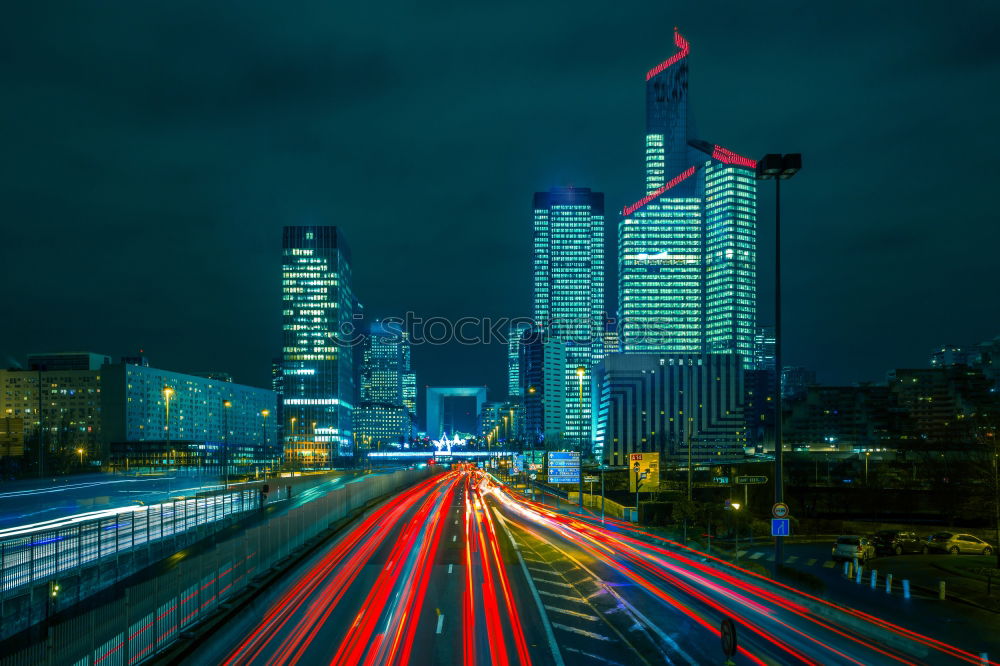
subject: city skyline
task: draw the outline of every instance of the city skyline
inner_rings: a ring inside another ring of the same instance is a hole
[[[734,27],[685,8],[657,14],[649,26],[634,22],[634,10],[612,10],[607,25],[631,27],[627,40],[616,36],[614,54],[603,60],[569,48],[545,70],[552,90],[526,106],[507,94],[513,118],[493,118],[487,146],[496,146],[529,106],[540,127],[487,162],[502,181],[483,177],[476,157],[470,174],[457,174],[449,201],[430,194],[424,209],[436,209],[441,222],[395,228],[384,246],[394,201],[413,201],[413,188],[421,183],[411,168],[422,151],[389,163],[405,177],[355,188],[352,177],[333,178],[336,200],[320,192],[318,178],[333,176],[331,144],[350,145],[345,135],[325,124],[293,131],[293,109],[280,109],[273,126],[253,121],[234,133],[255,139],[241,149],[265,154],[312,131],[322,139],[316,149],[277,151],[297,179],[280,197],[245,189],[269,174],[284,187],[291,180],[254,162],[219,164],[213,153],[196,152],[181,165],[166,151],[156,163],[170,177],[135,186],[123,170],[141,156],[125,140],[158,147],[169,127],[154,115],[135,126],[102,126],[94,117],[95,107],[81,106],[79,122],[92,130],[74,139],[104,180],[120,187],[98,189],[61,145],[37,135],[53,129],[57,115],[41,116],[9,145],[25,176],[11,197],[13,218],[25,220],[9,235],[2,258],[15,275],[31,275],[26,263],[43,250],[52,258],[52,270],[11,296],[14,310],[42,302],[48,311],[79,320],[84,301],[90,328],[69,332],[49,326],[44,315],[0,334],[0,355],[18,360],[32,352],[76,348],[124,354],[142,347],[164,367],[188,369],[215,365],[246,383],[267,386],[268,362],[281,342],[273,335],[280,258],[271,250],[283,224],[336,224],[343,227],[359,258],[355,279],[358,296],[373,319],[411,309],[424,315],[529,314],[517,309],[529,287],[528,228],[522,213],[532,192],[572,182],[606,192],[608,212],[627,204],[641,175],[642,75],[675,51],[671,29],[677,24],[694,47],[691,58],[700,135],[723,138],[727,146],[751,157],[775,147],[805,152],[810,167],[786,192],[786,362],[817,369],[823,382],[879,381],[891,366],[923,365],[928,350],[942,344],[972,344],[992,337],[1000,325],[1000,315],[988,308],[988,254],[996,228],[986,224],[988,205],[974,196],[982,169],[960,179],[946,170],[934,175],[939,187],[924,193],[917,152],[947,164],[955,142],[922,133],[921,114],[972,127],[976,161],[994,150],[983,115],[986,81],[997,62],[977,32],[997,22],[986,10],[972,28],[932,22],[920,7],[897,21],[890,44],[906,61],[977,63],[949,82],[949,103],[922,94],[941,73],[932,66],[903,80],[890,76],[903,63],[879,56],[878,10],[868,10],[869,21],[842,20],[858,9],[829,10],[836,30],[795,22],[770,46],[756,38],[772,15],[733,8]],[[413,361],[422,385],[486,383],[500,398],[506,372],[502,345],[479,348],[414,348]],[[302,106],[310,119],[320,108],[352,117],[369,104],[380,106],[384,96],[400,90],[412,104],[414,91],[393,74],[391,39],[383,56],[349,43],[373,65],[367,77],[340,75],[325,96]],[[875,70],[854,72],[887,84],[813,92],[807,105],[800,93],[808,80],[848,84],[851,68],[833,58],[849,44],[878,64]],[[485,64],[494,77],[522,75],[526,60],[496,57],[502,45],[488,40],[469,62],[433,70],[446,81]],[[205,81],[178,82],[163,67],[150,73],[165,91],[150,100],[172,100],[183,113],[212,118],[211,108],[185,95]],[[438,271],[419,268],[441,260],[436,248],[444,237],[460,244],[446,256],[474,267],[476,254],[490,253],[490,269],[468,268],[466,280],[441,282]],[[769,265],[771,199],[765,192],[759,203],[759,263]],[[37,205],[42,159],[65,180],[60,194]],[[296,102],[324,80],[315,63],[290,80]],[[592,106],[582,105],[574,82],[585,74],[608,82]],[[941,239],[932,224],[961,195],[965,212]],[[862,147],[891,146],[864,175],[850,166]],[[472,220],[452,212],[477,197],[499,212]],[[116,33],[89,57],[107,57],[135,45]],[[148,316],[121,319],[121,302],[156,301]],[[468,98],[467,129],[484,123],[481,93]],[[177,208],[195,186],[210,192],[196,213]],[[763,61],[784,51],[796,53],[794,67],[768,67]],[[923,305],[951,297],[945,316],[924,318]],[[331,95],[359,93],[355,111],[339,111]],[[836,141],[812,132],[836,116],[840,129]],[[452,117],[424,97],[420,118]],[[599,13],[585,7],[571,19],[591,28]],[[436,49],[418,51],[428,64],[453,61]],[[942,247],[962,253],[963,262],[937,262]],[[131,231],[117,253],[109,250],[117,228]],[[527,54],[536,54],[545,40],[524,33]],[[240,227],[239,235],[217,252],[204,250]],[[770,308],[764,298],[757,315],[760,325],[770,324]],[[867,104],[854,115],[843,113],[862,92]],[[289,65],[309,51],[300,48],[275,61]],[[153,202],[171,201],[151,214],[134,192]],[[495,167],[537,159],[527,171]],[[276,44],[231,43],[234,52]],[[81,68],[92,83],[105,81],[97,69]],[[757,291],[767,293],[771,277],[762,270]],[[30,110],[38,99],[20,97],[16,108]],[[108,104],[109,91],[97,84],[98,104]],[[52,53],[64,58],[75,44],[70,40]],[[263,10],[250,8],[248,22],[264,20]],[[320,21],[315,33],[319,39],[334,27]],[[935,261],[934,282],[919,267]],[[485,289],[495,279],[506,285],[498,294]],[[595,148],[575,139],[583,127]],[[195,29],[195,50],[208,48]],[[761,113],[764,106],[786,109],[787,113]],[[540,27],[557,19],[542,11]],[[844,255],[858,268],[843,270]],[[150,224],[133,225],[136,212]],[[102,297],[84,300],[81,289]],[[383,261],[398,249],[400,261]],[[84,260],[97,252],[100,265]],[[515,29],[501,23],[498,34]],[[857,196],[834,198],[840,190]],[[58,213],[70,205],[76,215]]]

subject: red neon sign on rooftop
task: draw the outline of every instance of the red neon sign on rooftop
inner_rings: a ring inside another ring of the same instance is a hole
[[[695,167],[691,166],[673,178],[660,188],[636,202],[624,208],[621,214],[626,217],[657,198],[667,191],[695,173]]]
[[[663,71],[667,69],[688,55],[690,50],[689,42],[675,29],[674,38],[675,45],[680,51],[647,72],[646,79],[648,81]]]
[[[752,159],[737,154],[716,144],[712,154],[712,158],[724,163],[751,168],[756,168],[756,161]]]

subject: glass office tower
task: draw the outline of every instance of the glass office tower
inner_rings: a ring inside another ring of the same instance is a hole
[[[521,386],[520,373],[521,373],[519,355],[521,337],[532,325],[526,322],[512,323],[508,332],[508,398],[512,400],[519,398],[523,396],[523,390]]]
[[[359,443],[368,448],[383,444],[398,444],[411,437],[411,412],[415,407],[415,376],[410,369],[410,344],[407,335],[397,327],[376,322],[371,325],[369,335],[364,344],[361,380],[360,403],[355,411],[355,432]]]
[[[342,232],[334,226],[294,226],[283,229],[282,295],[283,301],[283,339],[282,358],[284,438],[286,459],[308,467],[324,467],[332,465],[335,458],[353,456],[352,410],[355,390],[353,336],[354,316],[357,306],[352,289],[350,252]]]
[[[688,100],[688,40],[674,32],[675,53],[646,73],[645,196],[622,210],[618,250],[618,305],[620,341],[624,352],[671,354],[728,353],[751,356],[756,328],[756,231],[755,162],[720,146],[691,137]]]
[[[705,165],[705,338],[707,353],[736,353],[749,361],[753,357],[756,328],[756,216],[755,177],[753,172],[742,166],[710,162]]]
[[[704,271],[702,201],[698,198],[664,198],[653,201],[622,220],[619,229],[619,298],[621,347],[625,353],[648,352],[676,354],[701,353],[703,343],[703,325]]]
[[[604,195],[586,188],[552,188],[534,195],[533,282],[534,319],[551,338],[565,343],[566,362],[565,367],[566,409],[565,430],[561,438],[564,445],[589,450],[591,439],[590,404],[590,369],[602,356],[604,305]]]

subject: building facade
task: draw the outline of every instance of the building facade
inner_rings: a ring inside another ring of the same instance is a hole
[[[507,363],[508,373],[508,399],[520,399],[523,395],[520,376],[520,346],[521,338],[525,331],[531,328],[531,324],[526,322],[513,323],[509,328],[507,344],[508,346]]]
[[[594,380],[596,447],[605,462],[612,465],[626,465],[631,453],[658,452],[664,460],[686,462],[689,450],[692,461],[703,463],[741,458],[745,455],[746,440],[743,407],[743,376],[739,358],[732,354],[661,355],[657,354],[611,354],[596,367]]]
[[[58,363],[34,362],[35,370],[0,370],[0,456],[20,457],[30,453],[33,461],[37,461],[39,442],[44,449],[47,457],[60,450],[72,451],[83,450],[88,461],[100,462],[108,456],[101,434],[102,413],[101,404],[101,386],[103,361],[110,358],[94,354],[74,354],[70,355],[44,355],[49,360],[56,356],[62,357]],[[57,368],[50,370],[40,369],[48,367]]]
[[[566,413],[563,435],[564,444],[588,452],[592,442],[590,407],[590,380],[592,367],[602,356],[604,317],[604,195],[586,188],[554,188],[534,195],[533,273],[533,314],[535,322],[544,329],[550,338],[565,343],[564,391]]]
[[[356,439],[368,448],[384,444],[400,444],[413,437],[416,381],[410,367],[410,346],[408,336],[400,329],[377,322],[371,325],[364,344],[362,358],[360,402],[355,412]]]
[[[566,429],[566,403],[567,397],[565,388],[566,342],[545,336],[540,329],[532,328],[522,334],[519,352],[524,411],[523,435],[526,447],[537,448],[561,449],[564,445],[564,433]]]
[[[713,353],[735,354],[752,359],[756,329],[756,189],[755,162],[720,146],[692,137],[688,100],[688,58],[691,46],[681,34],[674,32],[675,53],[646,73],[645,195],[622,210],[618,238],[618,311],[622,350],[627,353],[690,354]]]
[[[278,455],[275,414],[277,406],[276,394],[271,390],[127,363],[105,365],[101,370],[101,439],[112,463],[123,464],[127,457],[133,465],[225,466],[231,468],[274,462]]]
[[[283,341],[281,369],[283,395],[284,443],[286,459],[311,467],[330,467],[337,458],[352,457],[354,453],[353,414],[355,395],[355,358],[354,314],[359,310],[352,288],[351,255],[342,231],[332,226],[294,226],[283,229],[282,257]]]

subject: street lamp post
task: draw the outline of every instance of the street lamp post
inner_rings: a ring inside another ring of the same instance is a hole
[[[735,559],[737,564],[739,563],[739,559],[738,528],[738,512],[741,507],[741,503],[731,502],[730,506],[731,506],[733,513],[734,525],[733,525],[735,545]]]
[[[781,383],[782,363],[781,272],[780,199],[780,182],[794,176],[801,168],[801,154],[768,154],[756,163],[756,176],[758,180],[775,180],[775,368],[777,388],[776,393],[775,442],[774,446],[775,456],[774,477],[775,503],[783,503],[783,488],[782,389]],[[783,537],[777,536],[775,540],[775,574],[783,561]]]
[[[165,404],[165,424],[164,428],[165,432],[165,438],[166,448],[169,448],[170,442],[170,401],[175,394],[175,390],[169,386],[165,386],[162,391],[164,396]]]
[[[224,430],[222,459],[224,490],[228,490],[228,440],[229,436],[228,419],[229,410],[232,406],[232,402],[229,400],[223,400],[224,416]]]
[[[576,374],[578,378],[579,390],[579,402],[578,406],[579,418],[578,422],[580,463],[579,476],[579,486],[578,490],[579,500],[579,506],[582,511],[583,505],[583,492],[582,467],[584,447],[584,422],[583,399],[583,386],[586,369],[583,365],[576,368]]]
[[[269,449],[269,441],[267,431],[267,419],[270,414],[270,410],[265,409],[261,411],[264,448],[263,453],[267,462],[271,459],[271,453]],[[265,481],[266,479],[266,471],[267,467],[265,465]]]
[[[78,447],[77,452],[79,455],[81,468],[83,465],[83,456],[84,450],[83,448],[79,448]]]

